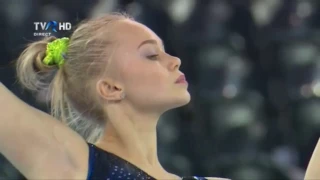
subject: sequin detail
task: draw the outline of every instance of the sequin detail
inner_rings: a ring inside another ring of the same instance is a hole
[[[119,157],[111,153],[105,151],[99,148],[92,144],[89,144],[89,149],[90,153],[89,158],[89,165],[88,180],[144,180],[154,180],[156,179],[152,177],[134,165]]]
[[[156,179],[129,162],[113,154],[103,150],[96,146],[92,144],[88,143],[89,147],[89,167],[87,180],[156,180]],[[192,177],[180,178],[183,180],[207,180],[204,178],[194,176]]]

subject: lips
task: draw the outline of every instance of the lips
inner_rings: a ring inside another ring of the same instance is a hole
[[[187,83],[185,76],[186,75],[183,75],[179,76],[179,77],[176,81],[175,83],[178,84],[183,83]]]

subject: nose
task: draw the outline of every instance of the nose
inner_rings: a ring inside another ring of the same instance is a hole
[[[181,65],[181,61],[180,58],[172,56],[170,58],[169,69],[172,71],[179,69]]]

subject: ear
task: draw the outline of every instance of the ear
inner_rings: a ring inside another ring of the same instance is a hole
[[[99,80],[96,87],[99,94],[102,98],[108,101],[118,101],[123,99],[123,87],[122,89],[121,85],[117,84],[113,81],[110,79],[102,79],[104,80]]]

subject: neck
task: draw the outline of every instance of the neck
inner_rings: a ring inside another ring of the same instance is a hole
[[[98,141],[97,145],[100,146],[107,151],[116,154],[122,158],[127,160],[138,166],[143,167],[161,167],[158,159],[157,152],[157,141],[156,128],[158,120],[161,115],[157,115],[150,113],[141,113],[128,107],[123,107],[119,108],[115,107],[108,111],[108,119],[105,132],[102,138]]]

